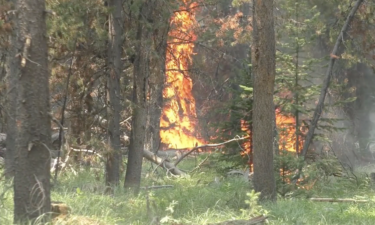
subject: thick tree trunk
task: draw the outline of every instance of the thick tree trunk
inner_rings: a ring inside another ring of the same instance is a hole
[[[275,111],[273,101],[274,84],[275,80],[275,41],[273,7],[273,0],[253,0],[253,32],[252,55],[253,81],[254,85],[253,120],[254,176],[253,180],[255,190],[261,193],[260,200],[276,200],[276,188],[273,164],[273,146],[274,136],[273,123]]]
[[[150,90],[149,95],[150,97],[148,107],[148,120],[147,128],[146,132],[145,149],[150,151],[155,152],[159,150],[161,141],[160,136],[160,119],[162,110],[163,98],[162,94],[164,85],[164,79],[165,73],[159,70],[154,72],[155,73],[151,75],[150,79],[154,80],[155,82],[150,81]],[[165,60],[161,60],[164,62],[165,64]]]
[[[107,155],[106,170],[106,185],[118,185],[120,177],[120,164],[121,160],[120,147],[120,117],[121,107],[120,78],[122,67],[121,68],[122,45],[122,36],[123,32],[122,25],[122,0],[108,0],[108,6],[110,11],[109,22],[108,65],[109,69],[108,80],[109,97],[108,116],[109,123],[108,124],[108,131],[109,151]]]
[[[133,188],[135,193],[139,192],[141,177],[143,152],[145,141],[147,118],[147,85],[150,72],[149,67],[151,42],[150,41],[151,34],[149,26],[150,26],[149,22],[143,18],[150,16],[151,6],[153,4],[146,2],[141,7],[137,23],[137,35],[136,52],[137,54],[134,62],[133,77],[134,75],[133,92],[133,104],[132,129],[131,133],[127,167],[124,186],[126,188]]]
[[[160,135],[160,120],[163,107],[163,92],[166,74],[165,73],[166,55],[167,43],[169,27],[169,22],[170,15],[163,15],[163,20],[158,27],[154,27],[154,31],[152,35],[154,50],[157,54],[157,56],[151,59],[151,72],[148,84],[149,88],[148,117],[148,121],[146,133],[145,148],[147,150],[155,152],[159,150],[161,142]],[[166,2],[162,1],[157,1],[154,6],[154,12],[162,12],[166,7],[167,9]]]
[[[7,148],[5,159],[5,176],[9,178],[10,177],[14,176],[14,158],[16,131],[16,122],[15,118],[16,114],[17,88],[17,78],[20,74],[20,58],[15,56],[18,54],[17,49],[19,49],[19,44],[17,40],[18,34],[17,23],[15,14],[11,13],[10,18],[13,23],[13,31],[10,37],[10,46],[7,59],[7,65],[6,88],[7,92],[6,97],[6,112],[5,114],[7,123],[6,126],[6,134],[7,132],[6,141],[6,150]],[[13,3],[14,7],[18,2],[14,0]]]
[[[15,6],[18,19],[18,28],[19,34],[17,39],[20,47],[17,53],[13,58],[20,67],[20,73],[18,77],[18,90],[16,120],[17,133],[16,138],[14,189],[14,222],[24,224],[28,220],[33,220],[49,212],[51,207],[50,196],[50,164],[51,128],[49,112],[50,108],[49,101],[49,79],[45,16],[45,0],[19,0]],[[43,220],[47,220],[47,215]]]

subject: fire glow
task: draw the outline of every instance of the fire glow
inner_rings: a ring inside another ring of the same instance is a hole
[[[283,115],[280,111],[280,109],[276,109],[276,125],[278,129],[279,134],[278,139],[279,137],[279,150],[284,150],[298,153],[302,150],[303,144],[303,138],[299,134],[298,141],[298,152],[296,150],[297,143],[296,130],[296,122],[295,118],[291,116]]]
[[[172,17],[170,21],[171,25],[171,29],[168,34],[169,38],[166,56],[166,84],[163,93],[165,104],[162,111],[162,115],[160,123],[161,130],[160,131],[161,142],[168,148],[188,148],[203,144],[204,141],[196,137],[197,118],[195,104],[195,100],[192,94],[192,80],[189,76],[188,72],[189,66],[192,62],[192,58],[196,36],[192,30],[196,24],[195,15],[195,9],[196,3],[187,0],[183,0],[184,4]]]
[[[195,104],[195,100],[192,94],[192,80],[189,75],[189,67],[192,63],[192,57],[194,54],[194,42],[196,39],[196,35],[193,30],[197,23],[195,16],[197,3],[187,0],[183,0],[183,4],[178,11],[176,11],[170,20],[171,29],[168,34],[169,38],[166,56],[166,80],[165,87],[163,91],[164,105],[160,122],[160,136],[164,148],[189,148],[204,144],[206,142],[197,136],[196,128],[198,127]],[[283,115],[278,108],[276,111],[276,122],[279,132],[279,149],[292,152],[296,152],[296,148],[295,121],[294,117]],[[241,129],[250,136],[250,130],[248,124],[241,120]],[[251,145],[251,141],[246,141],[243,146],[247,153],[250,153]],[[303,144],[301,136],[299,139],[299,149]]]
[[[291,152],[296,152],[297,154],[296,148],[296,144],[297,140],[296,135],[296,122],[295,118],[291,116],[284,115],[280,112],[280,108],[275,111],[276,115],[276,124],[278,131],[279,150],[285,150]],[[251,132],[250,130],[247,122],[243,120],[241,120],[241,130],[245,132],[246,132],[246,134],[250,136]],[[251,141],[246,141],[242,146],[245,150],[247,153],[251,153]],[[303,146],[303,138],[299,135],[298,152],[300,152]]]

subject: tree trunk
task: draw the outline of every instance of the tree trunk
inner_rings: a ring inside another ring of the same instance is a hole
[[[148,84],[149,88],[148,115],[148,121],[146,133],[145,148],[147,150],[155,152],[159,150],[161,142],[160,135],[160,121],[163,105],[163,92],[166,73],[165,75],[166,54],[169,25],[170,13],[164,13],[162,18],[163,20],[158,27],[154,27],[154,30],[152,35],[154,50],[158,56],[152,57],[151,62],[151,72]],[[161,1],[157,1],[153,8],[154,12],[165,12],[167,2]]]
[[[15,65],[20,65],[20,73],[18,77],[18,91],[16,117],[16,125],[17,129],[15,155],[14,199],[14,222],[18,224],[25,224],[29,220],[34,220],[42,215],[48,215],[51,206],[50,197],[50,160],[51,132],[49,96],[49,81],[48,62],[45,15],[45,0],[19,0],[15,6],[16,8],[18,27],[18,35],[17,40],[20,47],[17,55],[12,57]],[[48,217],[42,218],[42,223],[47,221]]]
[[[160,68],[159,71],[154,71],[151,75],[149,85],[149,96],[150,96],[148,104],[148,115],[145,145],[145,149],[150,151],[155,152],[159,150],[161,141],[160,136],[160,119],[162,110],[163,98],[163,90],[164,84],[165,70],[161,71],[160,72]],[[156,65],[160,66],[159,67],[163,64],[161,63]],[[165,64],[165,60],[161,60]],[[166,57],[161,55],[160,55],[160,57]]]
[[[13,23],[13,30],[10,36],[10,46],[7,58],[7,65],[6,88],[7,92],[6,97],[6,134],[7,132],[6,141],[6,149],[7,149],[5,157],[5,176],[8,178],[14,176],[14,158],[16,131],[16,122],[15,118],[16,114],[17,88],[17,78],[20,74],[20,58],[16,56],[18,52],[17,51],[19,48],[19,44],[17,41],[18,34],[17,23],[15,14],[11,13],[10,15],[10,19]],[[14,0],[13,3],[14,7],[18,2]]]
[[[108,64],[109,69],[108,80],[109,100],[108,111],[108,130],[109,152],[107,153],[106,172],[106,185],[118,185],[120,176],[120,163],[121,159],[120,148],[120,116],[121,108],[120,77],[122,69],[121,65],[122,47],[122,36],[123,32],[122,25],[122,0],[108,0],[108,6],[110,11],[109,22]]]
[[[150,41],[151,34],[150,29],[151,23],[144,17],[148,17],[152,8],[150,3],[147,1],[141,5],[137,22],[136,47],[136,55],[134,63],[133,76],[134,76],[133,91],[133,103],[132,128],[131,133],[127,167],[124,186],[126,188],[133,188],[135,193],[139,192],[141,178],[142,162],[147,120],[147,88],[148,78],[150,73],[149,68],[151,42]]]
[[[275,111],[273,101],[273,97],[275,77],[275,41],[273,8],[273,0],[253,0],[253,28],[252,61],[254,90],[253,115],[253,132],[254,164],[254,177],[253,179],[255,191],[260,192],[260,200],[276,200],[276,188],[273,164],[273,144],[274,136],[273,123]]]

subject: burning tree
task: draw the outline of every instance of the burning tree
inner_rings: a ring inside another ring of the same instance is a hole
[[[189,75],[189,66],[192,62],[192,57],[194,53],[194,42],[196,38],[194,31],[196,24],[195,15],[197,3],[188,0],[184,0],[183,4],[170,20],[171,28],[168,34],[169,35],[168,48],[166,54],[166,83],[163,94],[165,102],[160,123],[161,131],[160,129],[161,142],[170,148],[182,148],[191,147],[205,143],[199,136],[197,130],[197,119],[194,96],[192,94],[192,90],[193,82]]]

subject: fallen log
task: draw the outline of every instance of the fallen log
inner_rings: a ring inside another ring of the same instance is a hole
[[[182,153],[180,150],[160,150],[156,152],[156,154],[158,157],[165,158],[177,158],[177,159],[181,157]]]
[[[143,157],[167,170],[167,171],[172,173],[174,175],[181,175],[185,174],[185,173],[178,169],[174,164],[167,161],[166,160],[159,157],[150,151],[146,150],[144,150],[143,153]]]
[[[337,198],[339,199],[331,198],[310,198],[311,201],[324,202],[345,202],[362,203],[366,203],[370,201],[367,200],[363,200],[349,199],[345,199]]]
[[[261,225],[265,224],[267,217],[268,216],[261,215],[256,217],[255,217],[249,220],[236,220],[226,221],[218,223],[210,224],[208,225]]]
[[[195,151],[201,148],[207,148],[218,147],[234,141],[238,141],[247,139],[250,137],[238,137],[221,143],[213,144],[207,144],[199,146],[197,146],[191,149],[187,152],[185,154],[181,155],[181,150],[185,150],[188,148],[180,149],[172,149],[165,151],[158,151],[158,154],[168,157],[170,156],[174,156],[178,157],[177,161],[175,163],[171,163],[166,159],[168,158],[162,158],[152,152],[147,150],[143,150],[143,157],[163,168],[174,175],[181,175],[185,174],[184,172],[180,170],[176,167],[178,163],[179,163],[186,157]],[[82,149],[78,147],[74,148],[73,146],[71,149],[70,147],[70,152],[72,151],[77,152],[81,152],[93,154],[97,156],[101,159],[101,161],[105,162],[105,158],[94,150],[86,149]],[[69,158],[69,154],[68,152],[68,156]],[[165,152],[164,154],[162,153]]]
[[[172,188],[175,186],[171,185],[161,185],[157,186],[151,186],[141,187],[140,189],[144,190],[159,189],[168,188]]]

